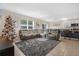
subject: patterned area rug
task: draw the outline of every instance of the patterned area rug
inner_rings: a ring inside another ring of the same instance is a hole
[[[59,42],[60,41],[53,40],[49,40],[45,39],[44,41],[44,38],[36,38],[38,39],[33,39],[25,41],[23,41],[16,43],[17,47],[27,56],[44,56],[52,50]]]

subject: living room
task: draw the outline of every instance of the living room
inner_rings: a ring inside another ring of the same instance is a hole
[[[77,43],[79,39],[78,34],[79,36],[79,25],[78,8],[79,4],[75,4],[75,3],[70,4],[66,3],[67,4],[62,3],[62,4],[57,3],[53,4],[52,3],[50,4],[34,4],[28,3],[30,4],[1,4],[3,7],[4,5],[4,7],[0,9],[0,14],[1,12],[0,17],[0,45],[1,43],[0,48],[1,46],[0,50],[1,50],[0,54],[2,55],[6,55],[23,56],[46,56],[51,55],[49,56],[58,55],[79,55],[78,53],[76,53],[77,52],[79,51],[79,50],[76,50],[76,47],[78,49],[79,49],[78,47],[78,43]],[[69,46],[70,48],[71,46],[71,51],[66,49],[65,49],[67,45],[68,42]],[[7,48],[10,47],[12,48],[7,51],[10,51],[8,52],[13,51],[11,55],[11,53],[7,53],[6,48]],[[77,51],[74,53],[74,49],[75,50]],[[72,50],[72,52],[73,53],[69,53],[69,51],[71,52]],[[74,43],[73,44],[73,45],[70,44]],[[73,48],[74,45],[75,48]],[[69,10],[64,10],[67,9]],[[63,44],[65,44],[66,42],[66,45]],[[62,49],[59,48],[61,47]],[[64,53],[63,51],[64,49]],[[60,12],[57,12],[58,11]],[[63,45],[63,48],[62,46]]]

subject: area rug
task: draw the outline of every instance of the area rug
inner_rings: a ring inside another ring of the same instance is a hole
[[[38,39],[33,39],[25,41],[23,41],[16,43],[16,46],[25,54],[23,55],[30,56],[44,56],[52,50],[60,41],[54,40],[49,40],[45,39],[45,41],[44,38],[36,38]],[[41,40],[37,40],[40,39],[41,39]],[[42,39],[43,39],[43,40],[42,40]]]

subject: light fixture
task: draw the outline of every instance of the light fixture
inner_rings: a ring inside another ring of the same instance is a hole
[[[68,18],[61,18],[61,20],[66,21],[64,20],[68,20]]]

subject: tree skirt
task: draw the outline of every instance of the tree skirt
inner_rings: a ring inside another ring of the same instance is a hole
[[[44,56],[52,50],[59,42],[60,41],[52,40],[45,40],[44,39],[44,38],[41,38],[42,40],[43,39],[43,40],[44,41],[40,40],[36,40],[39,39],[41,39],[40,38],[38,38],[36,39],[30,39],[32,40],[23,41],[16,43],[17,47],[27,56]]]

